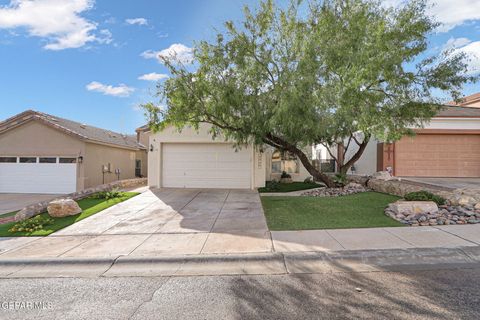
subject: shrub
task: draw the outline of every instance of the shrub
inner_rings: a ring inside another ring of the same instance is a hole
[[[48,225],[53,224],[54,220],[51,218],[44,216],[38,215],[34,217],[23,221],[21,221],[12,226],[8,231],[11,233],[22,232],[31,232],[43,229],[44,226]]]
[[[337,173],[333,178],[333,180],[337,186],[345,186],[347,183],[347,178],[346,174]]]
[[[267,181],[266,184],[265,189],[268,191],[278,191],[280,189],[279,184],[277,181]]]
[[[441,205],[445,204],[445,199],[439,196],[435,195],[430,192],[422,190],[423,191],[413,192],[409,193],[404,196],[405,200],[410,201],[432,201],[436,203],[438,204],[436,205]]]
[[[313,183],[312,177],[307,177],[304,181],[304,183],[308,184]]]
[[[126,194],[117,188],[116,188],[109,191],[105,191],[97,193],[92,196],[92,198],[99,199],[105,199],[107,200],[115,198],[123,197]]]
[[[282,179],[292,178],[290,177],[292,176],[285,171],[283,171],[281,176],[281,180]]]

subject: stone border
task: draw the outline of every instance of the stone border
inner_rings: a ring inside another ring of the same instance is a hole
[[[404,197],[407,193],[414,192],[422,191],[422,190],[430,192],[434,194],[442,197],[452,202],[459,202],[454,200],[461,189],[457,189],[452,191],[448,191],[439,187],[410,183],[410,181],[393,178],[390,180],[375,179],[367,176],[349,175],[348,178],[349,181],[361,184],[365,186],[374,191],[384,193],[395,195],[400,197]]]
[[[367,183],[368,188],[378,192],[387,193],[403,197],[408,193],[425,190],[446,199],[449,205],[457,206],[474,207],[480,208],[480,188],[461,188],[448,191],[433,187],[421,186],[412,184],[408,181],[400,180],[391,180],[387,181],[375,179],[369,179]]]
[[[25,220],[46,211],[48,205],[52,200],[61,199],[72,199],[76,201],[87,197],[93,194],[103,191],[111,190],[115,188],[125,188],[146,185],[147,183],[147,178],[137,178],[133,179],[128,179],[116,181],[106,184],[101,185],[58,197],[53,198],[48,200],[36,203],[28,206],[19,211],[15,216],[15,221],[20,221]]]

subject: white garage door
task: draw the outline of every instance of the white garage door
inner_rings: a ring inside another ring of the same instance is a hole
[[[164,144],[162,149],[163,161],[162,171],[163,179],[162,183],[163,187],[182,188],[250,188],[251,172],[251,150],[243,149],[236,151],[231,144]]]
[[[54,194],[62,194],[71,193],[76,191],[76,158],[40,157],[0,157],[0,193],[31,193]]]

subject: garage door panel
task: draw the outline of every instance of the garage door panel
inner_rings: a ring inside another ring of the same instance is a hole
[[[185,188],[250,188],[251,165],[250,158],[250,151],[246,149],[236,152],[232,144],[222,144],[211,143],[207,144],[164,144],[162,148],[163,161],[162,166],[162,184],[164,187]]]
[[[395,144],[395,175],[400,176],[451,177],[480,177],[480,135],[419,134],[414,137],[407,137],[402,139]]]
[[[76,164],[50,164],[28,163],[0,163],[0,193],[34,193],[57,194],[71,193],[76,191]]]

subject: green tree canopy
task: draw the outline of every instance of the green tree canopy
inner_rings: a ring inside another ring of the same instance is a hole
[[[427,37],[438,25],[426,12],[425,0],[414,0],[399,8],[386,8],[377,0],[356,0],[292,1],[286,10],[275,6],[273,0],[263,0],[255,11],[246,7],[243,23],[226,22],[224,32],[218,34],[214,42],[200,41],[194,47],[194,67],[183,65],[173,57],[164,58],[164,63],[169,69],[172,77],[159,86],[159,94],[167,108],[161,109],[151,103],[144,105],[152,130],[158,130],[168,124],[181,128],[188,124],[197,127],[201,123],[212,123],[212,135],[221,134],[240,145],[250,143],[258,145],[266,144],[295,154],[311,175],[331,186],[335,185],[329,177],[315,168],[303,150],[306,146],[322,144],[328,147],[337,146],[343,151],[356,143],[358,149],[348,162],[335,155],[340,172],[345,173],[360,157],[372,136],[388,141],[397,139],[410,132],[409,127],[421,126],[441,108],[441,101],[433,95],[432,90],[444,91],[457,100],[463,84],[475,79],[467,75],[465,56],[448,52],[435,56],[427,56]],[[363,132],[362,139],[355,137],[356,132]]]

